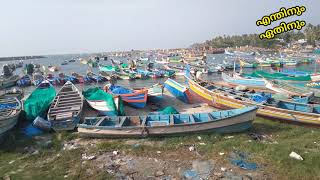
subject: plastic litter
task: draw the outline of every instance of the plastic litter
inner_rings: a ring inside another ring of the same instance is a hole
[[[293,151],[289,154],[289,157],[299,160],[301,160],[302,162],[303,159],[300,155]]]
[[[30,124],[24,129],[24,134],[30,137],[40,135],[44,133],[41,129],[38,128],[33,126],[34,125]]]
[[[247,162],[248,155],[244,153],[240,152],[235,152],[231,154],[231,162],[232,164],[237,166],[243,169],[250,170],[256,170],[258,167],[256,163],[253,163]]]
[[[200,179],[200,177],[199,177],[197,172],[193,170],[188,170],[184,172],[183,175],[185,179],[192,180],[190,179],[195,180]]]

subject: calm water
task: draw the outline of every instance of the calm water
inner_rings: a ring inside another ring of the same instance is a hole
[[[62,62],[78,57],[82,58],[86,58],[91,55],[52,55],[54,56],[47,56],[46,58],[29,60],[24,60],[24,64],[33,63],[44,65],[49,66],[47,65],[60,66],[60,71],[53,73],[57,75],[62,72],[66,74],[71,74],[72,72],[76,72],[83,75],[86,73],[89,67],[86,65],[82,64],[78,61],[74,62],[70,62],[66,65],[61,65]],[[135,81],[121,80],[117,81],[117,84],[127,87],[136,88],[147,87],[151,86],[156,83],[162,83],[166,79],[151,79],[146,80],[133,80]],[[217,54],[213,55],[207,55],[207,62],[212,64],[217,63],[222,63],[225,59],[233,62],[232,58],[224,54]],[[308,65],[302,65],[295,67],[289,67],[289,69],[313,70],[314,70],[314,64]],[[209,75],[204,75],[204,78],[210,80],[220,80],[220,74],[213,74]],[[91,84],[89,85],[76,85],[81,89],[86,88],[90,86],[102,86],[105,84]],[[185,80],[180,76],[176,76],[175,80],[182,83]],[[26,93],[30,92],[35,88],[32,86],[24,89]],[[5,64],[11,63],[14,61],[0,61],[0,67]],[[22,68],[17,68],[14,73],[22,75]],[[106,65],[111,65],[110,61],[102,61],[101,59],[100,63]],[[123,62],[127,62],[126,58],[112,58]],[[248,68],[243,70],[244,73],[248,73],[252,72],[252,69]],[[98,73],[98,68],[90,68],[93,72]],[[249,60],[254,60],[254,56],[249,57],[245,58]],[[268,67],[261,70],[269,71],[272,69]],[[2,67],[0,71],[2,74]],[[61,87],[57,87],[58,90]],[[262,68],[258,68],[259,70]]]

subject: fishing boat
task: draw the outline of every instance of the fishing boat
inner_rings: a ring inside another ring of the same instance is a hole
[[[58,76],[57,78],[54,74],[47,74],[46,78],[50,83],[50,84],[54,85],[58,85],[63,83],[62,78],[61,80]]]
[[[146,105],[148,94],[148,89],[142,88],[144,89],[133,90],[125,88],[121,86],[112,85],[108,85],[110,86],[107,88],[108,93],[112,94],[116,96],[121,96],[122,100],[128,104],[129,105],[135,108],[144,108]]]
[[[17,85],[21,87],[29,86],[33,83],[32,82],[30,75],[24,75],[24,76],[20,78],[17,82]]]
[[[68,61],[66,59],[65,61],[60,64],[63,65],[67,65],[68,63]]]
[[[52,66],[48,67],[48,70],[52,72],[60,71],[58,70],[60,69],[56,66]]]
[[[8,77],[2,75],[1,77],[0,75],[0,89],[4,89],[9,88],[15,86],[18,80],[19,80],[19,76],[17,75],[15,75]]]
[[[18,98],[10,96],[7,96],[7,94],[2,94],[4,95],[0,95],[0,138],[1,140],[3,136],[17,124],[18,120],[20,114],[22,109],[22,105],[20,100]]]
[[[182,101],[185,103],[191,103],[191,95],[189,91],[189,89],[177,82],[169,78],[164,83],[164,88],[166,88],[173,96]]]
[[[91,107],[97,111],[98,111],[99,115],[108,116],[116,116],[121,115],[125,112],[123,112],[123,107],[121,98],[118,96],[114,96],[108,93],[97,87],[93,88],[90,88],[84,91],[83,95],[90,107]]]
[[[32,77],[32,84],[36,86],[37,86],[45,79],[43,75],[40,73],[34,73]]]
[[[222,88],[218,88],[215,86],[207,82],[196,82],[191,79],[189,75],[186,76],[187,83],[191,91],[192,95],[196,96],[200,100],[207,103],[212,106],[222,109],[226,109],[241,108],[249,106],[255,106],[259,107],[257,115],[268,118],[286,121],[287,122],[299,123],[316,125],[320,125],[320,114],[309,111],[303,110],[299,106],[295,105],[290,106],[278,101],[272,104],[268,104],[267,101],[262,101],[258,102],[248,98],[248,94],[245,92],[236,92],[235,90],[227,91]]]
[[[158,102],[162,100],[163,98],[164,88],[165,87],[161,84],[158,83],[153,85],[149,88],[148,89],[148,96],[147,100],[151,102]]]
[[[266,83],[267,83],[264,79],[258,78],[246,78],[242,77],[237,74],[234,73],[232,76],[227,75],[226,73],[222,73],[221,76],[223,80],[224,81],[231,84],[240,85],[249,87],[253,88],[257,88],[261,89],[262,88],[266,88]]]
[[[245,61],[241,59],[239,59],[240,67],[245,68],[255,68],[259,65],[256,63],[250,63]]]
[[[24,110],[26,113],[26,118],[28,121],[32,121],[38,116],[42,117],[46,117],[46,114],[50,106],[56,95],[55,89],[52,85],[48,80],[43,80],[37,87],[24,102]]]
[[[253,106],[244,108],[224,111],[219,111],[207,113],[181,114],[165,115],[130,116],[106,117],[93,117],[85,118],[84,123],[78,125],[78,131],[82,136],[97,137],[117,137],[130,138],[149,137],[153,136],[157,137],[162,136],[182,135],[198,133],[232,133],[245,131],[251,127],[252,123],[256,116],[257,107]]]
[[[77,83],[81,83],[81,84],[85,82],[84,79],[85,78],[81,75],[75,72],[74,71],[71,75],[76,78],[77,82]]]
[[[48,121],[50,121],[52,129],[56,131],[67,130],[73,130],[79,122],[82,111],[83,105],[83,97],[82,95],[72,82],[68,81],[67,81],[60,90],[56,96],[49,109],[47,117]]]

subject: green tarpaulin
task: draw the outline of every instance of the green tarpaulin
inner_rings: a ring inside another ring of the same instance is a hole
[[[280,73],[269,73],[262,71],[256,71],[250,74],[242,74],[246,77],[263,78],[270,79],[274,79],[290,81],[311,81],[311,77],[310,75],[304,76],[293,77]]]
[[[159,114],[164,114],[168,115],[173,114],[179,114],[179,113],[175,108],[171,106],[168,106],[163,109],[157,112],[161,113]]]
[[[24,104],[24,110],[26,113],[26,118],[28,121],[32,121],[38,116],[45,118],[45,116],[49,107],[56,95],[55,89],[52,87],[48,87],[50,88],[38,89],[40,88],[35,89],[32,93],[26,100]]]
[[[83,95],[86,99],[91,100],[102,100],[106,101],[108,108],[114,111],[116,115],[123,115],[125,114],[124,111],[123,103],[121,99],[121,97],[119,97],[119,111],[117,111],[116,105],[114,101],[113,95],[110,94],[97,87],[93,88],[90,88],[83,92]]]

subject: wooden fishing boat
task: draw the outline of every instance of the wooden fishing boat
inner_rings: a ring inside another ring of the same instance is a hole
[[[114,96],[108,93],[97,87],[95,88],[90,88],[83,92],[83,95],[85,98],[90,107],[91,107],[97,111],[98,111],[99,115],[106,116],[116,116],[121,114],[122,113],[120,108],[122,108],[121,105],[122,104],[120,99],[119,96]]]
[[[81,75],[75,72],[74,71],[71,75],[76,78],[77,83],[80,83],[81,84],[85,82],[84,79],[85,78]]]
[[[8,77],[2,75],[0,78],[0,89],[10,88],[11,87],[15,86],[17,81],[19,80],[19,76],[17,75],[15,75]]]
[[[240,76],[236,74],[233,74],[233,76],[230,76],[224,73],[223,72],[221,76],[223,80],[224,81],[232,84],[239,85],[256,88],[266,88],[266,83],[267,83],[264,79],[258,78],[245,78]]]
[[[46,117],[46,114],[50,106],[56,95],[55,89],[52,85],[48,80],[43,80],[37,87],[24,102],[24,110],[26,113],[26,119],[29,121],[33,121],[37,116]]]
[[[162,100],[163,99],[164,87],[164,86],[158,83],[159,84],[155,84],[149,88],[148,89],[148,96],[147,100],[151,102],[158,102]]]
[[[83,97],[82,95],[76,87],[69,81],[67,81],[60,90],[56,96],[54,100],[49,109],[47,117],[51,124],[52,129],[56,131],[67,130],[73,130],[78,122],[79,124],[81,113],[82,115],[83,101]]]
[[[44,77],[41,73],[34,73],[32,77],[32,83],[34,86],[38,86],[45,78]]]
[[[182,101],[186,103],[191,103],[191,95],[189,91],[189,89],[177,82],[169,78],[164,83],[164,88],[166,88],[173,96]]]
[[[136,108],[144,108],[146,105],[148,94],[148,89],[142,88],[144,89],[132,90],[128,89],[121,86],[118,86],[112,85],[108,87],[108,93],[112,94],[116,96],[121,96],[122,100],[128,104],[129,105]]]
[[[273,119],[283,120],[287,122],[303,123],[307,124],[320,125],[320,114],[313,113],[309,112],[303,112],[295,110],[286,109],[269,105],[262,103],[258,103],[243,96],[241,94],[233,93],[232,94],[217,88],[213,85],[207,82],[196,82],[186,76],[187,83],[193,95],[204,102],[208,103],[208,104],[218,108],[223,109],[242,108],[248,106],[255,106],[259,107],[258,112],[257,110],[257,115]]]
[[[206,113],[185,114],[163,115],[133,116],[103,117],[98,117],[86,118],[83,123],[78,125],[78,132],[82,135],[92,137],[130,137],[134,138],[154,136],[158,137],[160,136],[179,135],[199,133],[232,133],[245,131],[251,127],[252,123],[256,116],[257,107],[253,106],[254,107],[247,107],[239,109]]]
[[[18,122],[19,114],[21,113],[22,107],[21,102],[18,98],[10,96],[7,96],[7,94],[4,94],[0,96],[0,140],[5,134],[5,133],[12,129],[17,123]]]
[[[32,82],[30,75],[24,75],[24,76],[20,78],[17,82],[17,85],[21,87],[29,86],[33,83]]]
[[[239,59],[240,67],[245,68],[255,68],[259,65],[256,63],[250,63],[243,60]]]

